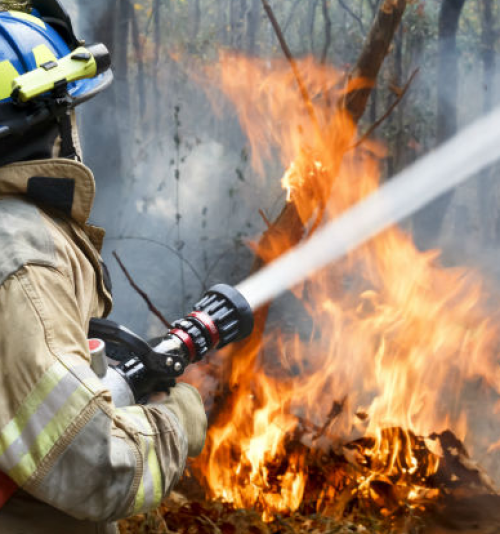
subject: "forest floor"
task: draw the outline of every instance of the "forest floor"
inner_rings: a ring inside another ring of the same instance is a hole
[[[384,518],[379,514],[366,514],[354,512],[343,518],[328,517],[316,514],[307,516],[295,513],[289,516],[278,516],[269,522],[264,522],[259,514],[251,510],[237,510],[229,505],[217,502],[188,501],[182,494],[174,493],[157,510],[149,514],[136,516],[120,522],[120,534],[382,534],[498,534],[500,530],[500,500],[499,496],[483,495],[473,499],[457,499],[431,507],[423,513],[415,513],[411,510]]]

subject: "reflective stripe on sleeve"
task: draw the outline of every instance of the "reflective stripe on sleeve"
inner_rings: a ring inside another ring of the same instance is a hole
[[[99,381],[89,367],[84,365],[70,369],[66,368],[62,363],[56,361],[45,373],[25,400],[14,417],[0,432],[0,468],[20,486],[26,483],[35,473],[47,455],[94,397]]]
[[[164,491],[162,481],[162,475],[158,458],[156,453],[155,442],[155,434],[145,412],[141,406],[132,406],[118,409],[121,415],[129,420],[139,431],[141,447],[141,454],[143,458],[143,471],[140,485],[135,500],[133,511],[134,515],[140,513],[150,510],[159,506],[162,500]]]

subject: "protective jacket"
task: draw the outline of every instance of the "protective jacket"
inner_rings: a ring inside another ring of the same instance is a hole
[[[86,336],[90,318],[105,316],[111,310],[111,296],[106,286],[99,254],[104,232],[87,224],[94,196],[93,174],[84,166],[70,160],[54,159],[0,166],[0,468],[21,488],[0,511],[0,534],[73,534],[115,532],[114,520],[156,507],[179,478],[184,468],[188,449],[186,434],[177,415],[164,404],[116,408],[109,394],[91,369]]]

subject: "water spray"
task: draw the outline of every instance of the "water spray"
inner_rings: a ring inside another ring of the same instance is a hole
[[[403,171],[375,192],[320,229],[307,241],[291,250],[237,286],[237,290],[247,299],[252,309],[257,309],[327,265],[337,260],[389,227],[403,220],[445,193],[500,159],[500,107],[490,114],[464,129],[447,142]]]
[[[374,193],[317,232],[311,239],[290,251],[236,287],[221,285],[212,287],[194,307],[193,312],[173,324],[173,328],[160,338],[147,342],[125,328],[108,320],[92,320],[90,330],[90,347],[93,368],[111,392],[116,405],[125,405],[147,401],[148,395],[155,391],[168,390],[184,372],[187,366],[200,360],[212,349],[218,349],[249,336],[253,328],[253,311],[330,263],[342,257],[388,227],[402,220],[500,158],[500,109],[463,130],[451,140],[404,171]],[[108,365],[108,358],[115,361],[113,365]]]

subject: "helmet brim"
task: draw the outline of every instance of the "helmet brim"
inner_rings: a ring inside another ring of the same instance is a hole
[[[89,100],[106,89],[112,84],[114,78],[111,68],[95,78],[79,80],[68,87],[68,92],[73,101],[73,108]]]

